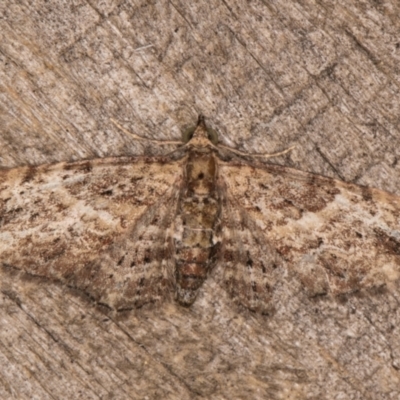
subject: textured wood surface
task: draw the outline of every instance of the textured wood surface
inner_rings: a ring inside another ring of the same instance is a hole
[[[296,144],[294,151],[273,161],[280,164],[390,191],[400,196],[399,150],[400,8],[396,0],[384,1],[199,1],[195,2],[61,1],[20,2],[7,0],[0,2],[0,166],[6,167],[109,156],[151,154],[171,151],[168,146],[158,147],[138,141],[115,127],[109,118],[119,121],[128,131],[151,138],[178,140],[182,130],[195,122],[200,112],[206,115],[208,123],[219,131],[222,143],[248,153],[275,152]],[[199,298],[189,310],[173,303],[116,316],[94,305],[89,299],[59,284],[1,271],[0,398],[33,399],[112,399],[192,399],[199,398],[232,399],[400,399],[400,291],[398,287],[341,298],[309,298],[300,289],[282,293],[274,316],[256,316],[233,307],[225,291],[209,278]]]

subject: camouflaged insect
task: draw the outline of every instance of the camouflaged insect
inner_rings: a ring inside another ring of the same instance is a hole
[[[193,303],[204,280],[210,275],[225,288],[236,302],[252,310],[263,312],[269,309],[276,283],[285,271],[293,272],[311,295],[345,293],[391,282],[399,278],[400,264],[400,198],[379,190],[358,186],[280,166],[256,162],[218,145],[213,131],[207,128],[202,117],[188,143],[166,157],[117,157],[33,167],[25,167],[0,171],[0,264],[59,281],[84,291],[97,301],[117,310],[133,308],[174,296],[181,305],[188,306]]]

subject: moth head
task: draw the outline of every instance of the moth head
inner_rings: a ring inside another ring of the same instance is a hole
[[[213,129],[207,126],[204,121],[204,117],[200,114],[197,125],[191,127],[185,130],[182,134],[182,139],[183,143],[187,143],[192,139],[194,135],[197,137],[203,137],[208,139],[212,144],[217,145],[218,143],[218,133]],[[195,134],[196,131],[196,136]]]

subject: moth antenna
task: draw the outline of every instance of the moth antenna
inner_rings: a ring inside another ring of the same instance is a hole
[[[159,144],[160,145],[182,145],[182,141],[170,141],[151,139],[143,137],[142,137],[131,132],[130,132],[120,125],[117,121],[112,118],[110,118],[111,122],[118,128],[126,134],[131,136],[137,140],[145,141]]]
[[[259,157],[270,158],[280,156],[286,154],[294,149],[296,146],[294,145],[289,148],[284,150],[284,151],[279,152],[270,154],[266,153],[258,154],[253,154],[242,152],[238,150],[225,146],[219,144],[217,148],[222,148],[227,150],[233,153],[243,156]]]
[[[241,156],[257,157],[270,158],[280,156],[285,154],[293,150],[296,146],[294,145],[289,148],[284,150],[280,152],[270,154],[266,153],[260,154],[251,154],[243,152],[240,151],[220,144],[216,145],[212,144],[212,147],[218,150],[218,149],[222,148],[231,152],[237,154]],[[205,117],[203,114],[199,114],[198,119],[197,126],[203,125],[201,126],[205,127],[206,126],[205,121]]]

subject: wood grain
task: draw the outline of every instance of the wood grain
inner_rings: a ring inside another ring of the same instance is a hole
[[[184,128],[194,123],[200,111],[219,132],[223,144],[251,153],[274,152],[296,145],[290,154],[273,162],[400,194],[399,163],[400,144],[399,127],[399,4],[395,1],[228,1],[167,2],[129,1],[20,2],[7,0],[0,3],[0,166],[9,167],[110,156],[126,156],[170,152],[138,141],[117,129],[110,121],[112,117],[133,133],[152,138],[178,140]],[[94,306],[92,302],[67,288],[5,271],[1,272],[0,397],[21,399],[106,398],[193,399],[197,398],[310,399],[391,399],[400,397],[400,292],[398,286],[337,300],[328,297],[309,299],[296,284],[280,293],[279,311],[272,319],[233,309],[225,292],[212,279],[206,281],[201,295],[190,309],[171,304],[118,317]]]

